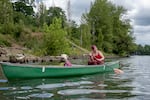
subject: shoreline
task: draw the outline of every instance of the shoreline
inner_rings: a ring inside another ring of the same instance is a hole
[[[41,56],[43,57],[32,55],[24,52],[28,50],[29,51],[27,48],[19,47],[0,47],[0,62],[5,62],[20,63],[26,63],[33,62],[31,63],[42,62],[49,62],[62,61],[61,57],[59,56]],[[88,59],[88,55],[84,54],[82,55],[71,55],[70,54],[69,59]],[[114,55],[109,55],[105,56],[106,59],[110,59],[121,58],[120,56]]]

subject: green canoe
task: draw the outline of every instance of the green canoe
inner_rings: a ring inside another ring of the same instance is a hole
[[[97,73],[101,73],[106,72],[113,71],[114,68],[119,68],[119,62],[108,62],[110,63],[106,63],[102,65],[74,65],[70,67],[47,65],[35,65],[19,64],[5,63],[1,63],[2,68],[5,75],[8,79],[13,79],[34,78],[51,77],[62,77],[73,76],[84,75]]]

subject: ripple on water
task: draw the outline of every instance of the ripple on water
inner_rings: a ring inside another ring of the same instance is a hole
[[[45,84],[36,86],[36,88],[43,89],[47,89],[45,90],[50,89],[51,89],[63,87],[65,86],[61,83],[57,83],[55,84]]]
[[[45,90],[51,89],[63,87],[70,86],[77,86],[89,84],[95,84],[93,82],[89,81],[81,81],[77,82],[71,82],[61,83],[49,84],[45,84],[36,86],[36,88],[43,89],[47,89]]]
[[[58,91],[58,94],[63,95],[75,95],[86,94],[90,94],[96,92],[98,92],[98,90],[88,89],[69,89],[65,90],[62,90]]]
[[[0,79],[0,83],[4,83],[8,82],[8,80],[2,79]]]
[[[23,90],[29,90],[33,88],[29,86],[28,86],[24,86],[20,88]]]
[[[16,90],[16,88],[14,87],[0,87],[0,90],[7,90],[5,91],[10,90]]]
[[[77,82],[68,82],[64,83],[64,86],[73,86],[86,85],[87,83],[87,85],[91,84],[95,84],[93,82],[89,81],[81,81]]]
[[[5,95],[9,95],[18,94],[22,94],[26,93],[33,92],[32,90],[26,90],[22,91],[16,91],[5,93]]]
[[[39,91],[40,90],[36,90],[33,89],[29,90],[21,90],[13,91],[5,93],[3,94],[6,95],[13,95],[20,94],[31,93]]]
[[[39,94],[41,93],[35,93],[37,94],[33,94],[26,96],[17,96],[16,99],[27,100],[33,98],[43,98],[41,99],[46,98],[50,98],[54,95],[50,93],[43,93]]]
[[[27,100],[31,98],[27,96],[25,97],[17,96],[19,97],[16,97],[16,99],[25,100]]]
[[[84,89],[87,88],[89,89],[90,87],[91,89],[97,86],[81,86],[77,88],[83,89],[84,87]]]
[[[131,91],[132,94],[140,96],[140,95],[143,96],[147,96],[145,95],[149,96],[150,94],[149,92],[145,92],[133,90],[134,91]]]
[[[33,98],[50,98],[55,94],[49,93],[38,93],[34,94],[28,95],[28,97]]]
[[[100,84],[97,86],[103,87],[107,87],[109,85],[105,84]]]
[[[68,89],[64,90],[61,90],[57,92],[57,93],[61,95],[66,95],[64,96],[69,95],[79,95],[86,94],[99,93],[124,93],[129,91],[125,90],[102,90],[88,89]]]
[[[119,99],[100,99],[88,98],[78,98],[76,99],[70,99],[73,100],[121,100]]]
[[[9,87],[0,87],[0,90],[9,90]]]

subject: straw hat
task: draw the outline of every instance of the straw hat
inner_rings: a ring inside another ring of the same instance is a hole
[[[68,55],[66,54],[61,54],[61,57],[65,59],[68,59]]]

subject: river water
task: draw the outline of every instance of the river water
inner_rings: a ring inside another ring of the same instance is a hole
[[[2,78],[2,75],[0,78],[0,100],[150,100],[150,56],[131,56],[133,57],[119,59],[121,62],[123,66],[121,68],[124,72],[123,74],[107,73],[103,74],[87,75],[78,77],[60,78],[55,79],[53,78],[40,79],[20,80],[7,81],[7,80]]]

